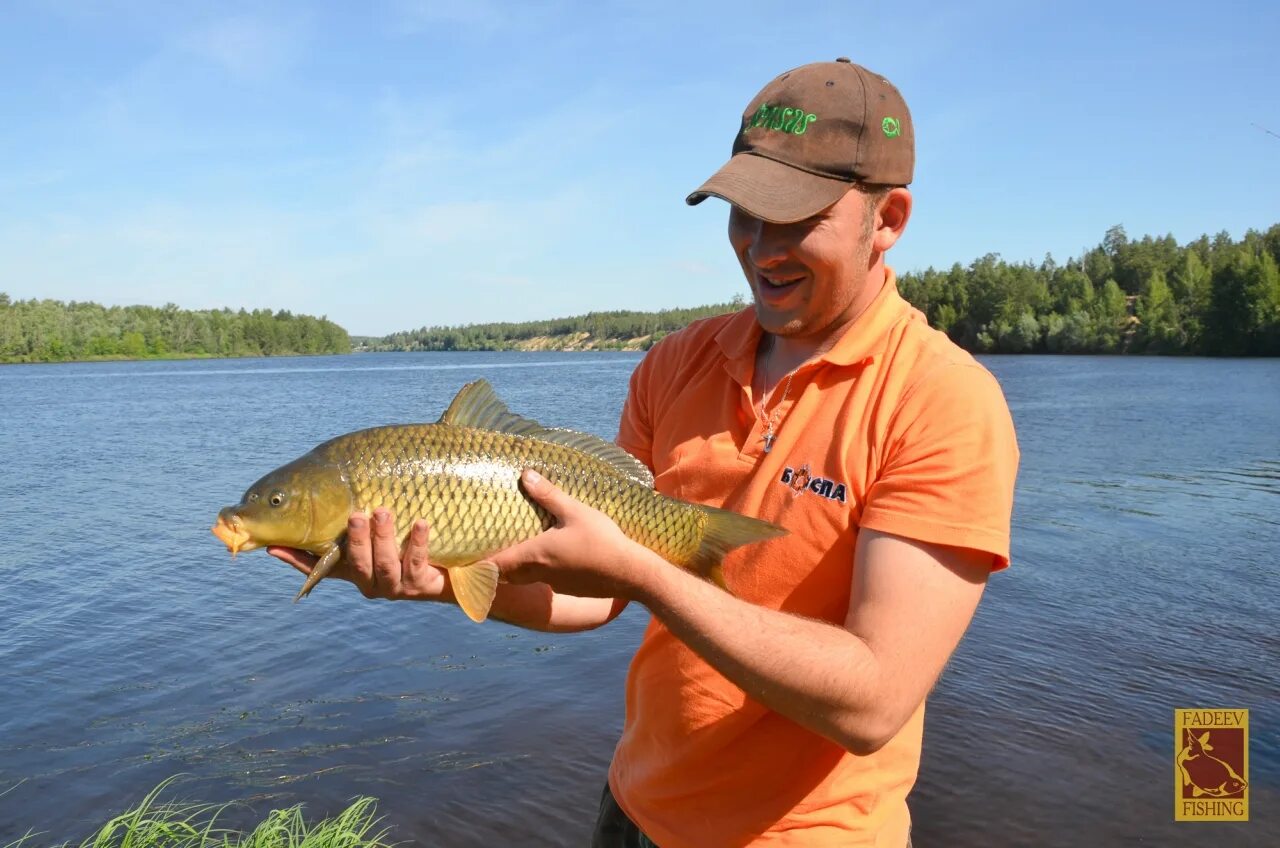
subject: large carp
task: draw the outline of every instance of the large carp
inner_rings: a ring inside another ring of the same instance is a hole
[[[430,563],[447,569],[458,604],[475,622],[486,619],[498,585],[498,569],[487,557],[553,526],[553,517],[523,493],[519,480],[522,469],[534,469],[576,499],[607,514],[625,534],[671,562],[724,585],[720,564],[725,552],[738,546],[782,535],[788,531],[761,520],[668,497],[654,491],[651,473],[643,464],[617,446],[585,433],[546,427],[510,412],[485,380],[466,384],[437,423],[375,427],[336,437],[261,478],[246,491],[239,504],[222,509],[212,531],[233,553],[273,545],[302,549],[320,557],[296,598],[302,598],[342,560],[347,519],[352,512],[384,506],[394,511],[397,539],[402,544],[417,517],[430,523]]]

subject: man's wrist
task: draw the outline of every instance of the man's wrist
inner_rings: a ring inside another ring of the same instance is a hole
[[[629,596],[655,614],[668,607],[681,579],[691,577],[684,569],[669,562],[656,553],[636,543],[638,550],[634,577],[629,586]]]

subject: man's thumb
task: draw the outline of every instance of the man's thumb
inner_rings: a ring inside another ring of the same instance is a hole
[[[556,486],[537,472],[531,469],[526,469],[522,475],[522,483],[525,491],[534,501],[557,517],[562,517],[569,501],[568,497]]]

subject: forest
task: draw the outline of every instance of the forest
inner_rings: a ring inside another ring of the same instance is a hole
[[[1121,225],[1109,228],[1100,244],[1061,264],[1048,255],[1041,263],[1010,263],[991,253],[968,264],[900,275],[900,293],[963,348],[980,353],[1172,354],[1230,356],[1280,356],[1280,223],[1264,232],[1251,229],[1237,242],[1225,232],[1181,245],[1171,236],[1130,239]],[[589,347],[608,349],[630,344],[645,349],[664,335],[697,319],[743,307],[740,295],[729,302],[700,308],[642,312],[604,312],[537,322],[477,324],[460,327],[429,327],[389,335],[368,345],[372,350],[500,350],[518,348],[530,340],[547,337],[564,340],[586,333]]]
[[[184,310],[171,303],[163,307],[138,306],[106,307],[95,303],[42,300],[14,300],[0,292],[0,362],[52,362],[77,360],[252,356],[301,354],[348,353],[351,347],[347,331],[328,319],[267,310]]]
[[[1280,227],[1279,223],[1264,232],[1250,230],[1237,242],[1224,232],[1179,246],[1172,236],[1130,240],[1122,226],[1111,227],[1100,244],[1061,265],[1048,256],[1040,263],[1011,264],[989,254],[964,267],[904,275],[899,283],[903,296],[926,314],[931,324],[970,351],[1008,353],[1128,353],[1230,356],[1280,356]]]
[[[980,353],[1145,354],[1233,356],[1280,356],[1280,223],[1263,231],[1249,230],[1238,242],[1224,232],[1179,245],[1171,235],[1130,239],[1121,225],[1108,229],[1101,243],[1066,261],[1010,262],[990,253],[966,265],[901,274],[900,293],[963,348]],[[106,358],[139,358],[347,353],[353,348],[346,330],[329,320],[282,311],[184,310],[175,305],[106,307],[94,303],[12,299],[0,292],[0,362],[43,362]],[[360,341],[357,350],[440,351],[536,349],[643,349],[695,320],[744,307],[741,295],[721,304],[654,312],[613,311],[540,321],[423,328]]]
[[[434,327],[396,333],[367,343],[367,349],[383,351],[459,351],[519,349],[525,343],[540,339],[550,339],[549,349],[561,349],[572,339],[578,346],[589,346],[595,349],[620,349],[633,340],[643,340],[638,346],[645,349],[667,334],[680,329],[696,320],[740,309],[745,304],[740,296],[731,302],[692,308],[662,310],[658,312],[624,311],[591,312],[585,315],[532,322],[475,324],[461,327]],[[577,337],[586,334],[585,345]]]

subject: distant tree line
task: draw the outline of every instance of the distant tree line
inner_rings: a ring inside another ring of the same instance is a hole
[[[970,351],[1008,353],[1127,353],[1280,356],[1280,223],[1263,232],[1251,230],[1237,243],[1226,232],[1179,246],[1172,236],[1130,240],[1120,225],[1108,230],[1101,244],[1060,265],[1049,255],[1040,263],[1010,263],[991,253],[965,266],[902,275],[898,283],[903,296],[926,314],[931,324]],[[597,347],[619,347],[630,339],[645,338],[642,348],[697,319],[742,308],[741,297],[732,302],[699,308],[644,312],[605,312],[545,321],[428,328],[393,334],[367,345],[374,350],[505,350],[536,337],[564,338],[587,332]]]
[[[579,316],[531,322],[478,324],[459,327],[428,327],[389,335],[366,345],[369,350],[398,351],[453,351],[508,350],[517,347],[518,343],[544,337],[558,339],[586,334],[601,349],[619,348],[633,339],[645,339],[640,346],[645,350],[664,336],[697,320],[742,308],[744,302],[740,297],[731,302],[708,306],[652,312],[626,311],[594,312]]]
[[[990,253],[966,267],[904,275],[899,284],[903,296],[928,315],[929,322],[965,348],[976,352],[1126,353],[1280,356],[1280,223],[1263,232],[1251,230],[1237,243],[1224,232],[1212,238],[1204,236],[1180,248],[1172,236],[1131,241],[1120,225],[1109,229],[1101,244],[1060,266],[1048,255],[1041,264],[1011,264]]]
[[[1224,232],[1179,246],[1172,236],[1131,240],[1120,225],[1109,229],[1101,244],[1060,265],[1049,255],[1040,263],[1009,263],[991,253],[966,266],[904,274],[899,279],[901,294],[960,345],[975,352],[1126,353],[1280,356],[1280,223],[1262,232],[1250,230],[1237,242]],[[327,319],[266,310],[185,311],[172,304],[161,307],[104,307],[98,304],[41,300],[14,301],[0,292],[0,362],[38,362],[113,357],[137,358],[192,355],[243,356],[349,352],[352,343],[346,331]],[[655,312],[615,311],[542,321],[425,328],[365,341],[360,349],[410,351],[508,350],[535,339],[547,338],[551,347],[585,338],[596,348],[619,348],[628,343],[644,348],[695,320],[743,308],[741,296],[729,302],[702,307]]]
[[[172,304],[160,308],[144,306],[106,307],[95,303],[46,300],[14,300],[0,292],[0,362],[48,362],[104,358],[156,358],[182,356],[242,356],[341,353],[350,352],[349,336],[343,328],[325,318],[264,310],[183,310]]]

